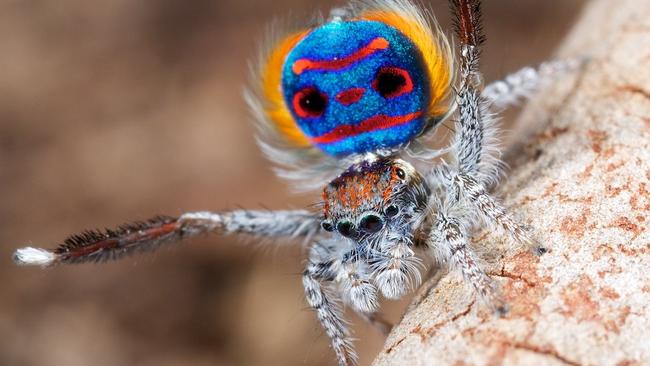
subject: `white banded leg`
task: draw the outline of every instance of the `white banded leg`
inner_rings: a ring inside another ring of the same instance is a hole
[[[324,283],[334,281],[337,275],[336,250],[336,245],[332,243],[315,243],[310,253],[310,257],[302,278],[307,303],[315,312],[330,341],[337,358],[339,366],[348,366],[356,364],[356,356],[349,338],[349,333],[345,324],[340,307],[331,296],[323,287]]]
[[[407,234],[399,238],[388,238],[378,245],[377,249],[370,259],[374,274],[375,282],[377,286],[384,296],[389,299],[397,299],[414,287],[417,287],[421,281],[421,275],[419,269],[421,262],[412,249],[412,239]]]
[[[223,213],[203,212],[194,212],[186,213],[178,217],[158,216],[146,221],[125,224],[115,229],[97,230],[88,230],[71,236],[55,249],[50,250],[28,247],[16,250],[13,260],[20,265],[38,265],[45,266],[63,263],[98,262],[117,259],[142,251],[153,251],[162,245],[177,242],[182,239],[207,233],[229,234],[244,233],[264,237],[295,237],[300,236],[309,237],[319,232],[320,228],[319,216],[304,210],[284,211],[259,211],[237,210]]]
[[[429,244],[432,250],[434,256],[438,261],[448,263],[451,268],[459,271],[462,275],[466,282],[470,284],[481,300],[492,309],[499,313],[504,313],[507,309],[507,305],[500,296],[497,285],[483,270],[477,261],[475,256],[469,247],[466,234],[464,228],[459,219],[449,216],[446,212],[440,211],[437,215],[436,220],[431,233]]]
[[[521,224],[493,197],[488,193],[486,187],[476,179],[469,174],[460,173],[449,166],[445,165],[441,165],[433,169],[431,176],[433,180],[440,183],[448,189],[448,195],[457,201],[464,200],[477,209],[476,210],[485,221],[495,227],[503,230],[517,242],[533,248],[537,251],[537,254],[542,254],[546,251],[541,245],[533,240],[528,229]]]
[[[494,81],[484,88],[481,95],[490,106],[500,109],[519,104],[521,100],[530,98],[533,94],[552,81],[559,78],[580,68],[586,60],[584,59],[571,58],[567,59],[553,60],[542,63],[536,67],[528,66],[510,74],[501,80]]]

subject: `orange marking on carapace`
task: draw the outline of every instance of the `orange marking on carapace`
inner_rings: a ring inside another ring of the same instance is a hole
[[[324,203],[323,211],[326,217],[328,217],[330,213],[330,209],[329,196],[327,190],[327,188],[325,188],[322,193],[321,197]]]
[[[350,55],[343,58],[330,60],[321,60],[299,59],[294,62],[292,66],[292,71],[297,75],[299,75],[306,71],[313,70],[338,70],[351,65],[371,55],[380,50],[386,49],[389,47],[389,43],[385,38],[377,37],[368,44]]]
[[[373,193],[373,189],[379,184],[381,176],[378,172],[371,172],[361,176],[357,176],[351,179],[345,186],[341,187],[337,190],[337,196],[342,206],[346,207],[352,210],[356,210],[363,203],[371,200]]]
[[[349,191],[350,200],[349,204],[351,208],[356,210],[359,206],[361,202],[361,198],[358,193],[359,193],[359,188],[362,184],[363,183],[359,182],[359,177],[355,177],[352,185],[350,190]]]
[[[382,196],[384,200],[384,202],[388,201],[391,196],[393,193],[393,188],[399,180],[399,178],[397,175],[397,167],[392,167],[391,170],[391,175],[390,180],[387,186],[382,193]]]
[[[363,185],[362,190],[362,195],[365,199],[369,200],[373,192],[372,193],[373,188],[379,180],[379,174],[373,172],[369,174],[372,175],[372,181],[371,183],[369,178],[367,184]]]

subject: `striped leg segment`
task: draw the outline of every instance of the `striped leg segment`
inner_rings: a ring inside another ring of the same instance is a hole
[[[443,165],[435,168],[431,176],[445,187],[457,200],[466,199],[486,221],[504,229],[519,243],[531,244],[532,240],[524,227],[516,222],[498,202],[487,193],[486,186],[497,179],[499,165],[496,136],[496,127],[488,109],[490,105],[513,97],[516,98],[523,93],[534,88],[542,77],[555,74],[562,70],[577,66],[572,62],[553,62],[542,65],[538,71],[529,67],[514,74],[501,84],[493,84],[481,93],[479,91],[481,76],[478,70],[479,48],[484,39],[481,30],[480,2],[476,0],[452,0],[457,16],[456,27],[461,43],[461,79],[458,93],[459,117],[457,124],[458,132],[455,142],[456,153],[454,167]]]
[[[38,265],[45,266],[64,263],[100,262],[117,259],[142,251],[152,251],[163,245],[176,242],[186,238],[212,232],[223,234],[243,233],[266,237],[286,236],[290,237],[303,236],[307,237],[316,234],[320,229],[318,216],[307,211],[300,210],[292,211],[253,211],[240,210],[222,213],[202,212],[186,213],[178,217],[158,216],[146,221],[128,223],[115,229],[97,230],[88,230],[81,233],[72,235],[54,250],[50,250],[28,247],[19,249],[14,253],[13,260],[20,265]]]
[[[459,84],[456,98],[459,112],[458,118],[455,123],[457,133],[453,143],[454,159],[460,171],[475,174],[481,177],[480,181],[486,181],[493,180],[498,171],[498,158],[495,153],[497,144],[496,128],[488,104],[481,95],[482,76],[479,70],[480,46],[485,41],[481,29],[481,23],[480,0],[452,0],[451,3],[456,15],[456,29],[460,42],[460,73]]]
[[[339,305],[333,301],[329,294],[322,286],[327,282],[331,282],[336,279],[340,260],[335,259],[337,249],[335,243],[319,242],[312,247],[309,260],[302,278],[307,303],[315,311],[322,326],[330,339],[331,345],[336,355],[339,366],[347,366],[356,365],[356,358],[342,314]]]
[[[522,100],[530,98],[536,92],[552,81],[572,72],[579,69],[587,59],[581,59],[571,58],[567,59],[554,60],[545,62],[536,67],[525,67],[515,72],[508,75],[503,79],[492,82],[483,89],[481,96],[490,106],[501,109],[518,104]]]
[[[375,275],[375,281],[377,286],[385,297],[389,299],[398,299],[413,287],[417,287],[421,283],[420,271],[419,273],[420,260],[415,254],[412,248],[412,240],[407,235],[398,240],[387,240],[383,243],[378,253],[372,257],[372,265]]]
[[[501,204],[496,201],[492,196],[488,194],[484,186],[475,179],[468,175],[462,174],[456,174],[453,178],[453,183],[461,193],[463,197],[467,198],[478,210],[485,220],[503,229],[518,242],[522,244],[532,244],[533,241],[527,230],[512,217]]]
[[[477,262],[475,255],[472,252],[468,245],[467,238],[460,220],[448,215],[444,212],[440,211],[438,214],[435,225],[432,231],[430,244],[435,256],[439,261],[448,263],[452,269],[459,270],[463,277],[474,289],[482,301],[495,311],[501,314],[507,312],[507,306],[499,294],[497,285],[483,270]]]
[[[461,173],[449,166],[445,165],[441,165],[433,169],[430,176],[432,181],[436,182],[439,185],[446,188],[450,196],[457,202],[465,202],[474,207],[483,220],[495,227],[503,230],[519,243],[533,248],[540,254],[545,251],[531,236],[529,230],[522,225],[493,197],[488,192],[484,184],[480,182],[469,174]]]

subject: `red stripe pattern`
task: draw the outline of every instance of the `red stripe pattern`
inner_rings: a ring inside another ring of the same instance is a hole
[[[339,70],[355,63],[371,55],[380,50],[388,49],[389,43],[385,38],[377,37],[368,44],[350,55],[343,58],[331,60],[321,60],[299,59],[294,62],[292,66],[292,71],[297,75],[299,75],[306,71],[313,70]]]
[[[311,141],[318,144],[327,144],[332,143],[367,132],[386,129],[408,123],[409,122],[421,116],[423,112],[420,111],[401,116],[396,116],[376,115],[365,120],[358,124],[352,125],[341,125],[326,133],[320,136],[312,138]]]

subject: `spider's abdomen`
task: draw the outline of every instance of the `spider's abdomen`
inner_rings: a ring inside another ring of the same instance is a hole
[[[428,76],[421,54],[411,41],[394,28],[376,21],[340,21],[326,24],[310,32],[289,54],[283,68],[282,86],[285,102],[290,108],[298,126],[312,143],[331,155],[342,155],[371,151],[381,148],[389,148],[406,142],[422,131],[428,112],[429,91]]]
[[[288,141],[300,146],[314,146],[331,156],[342,156],[400,147],[422,133],[432,120],[448,111],[444,101],[449,92],[450,76],[449,69],[450,59],[443,44],[419,18],[412,14],[376,10],[363,13],[357,17],[334,20],[314,28],[291,35],[278,45],[269,58],[263,77],[265,95],[268,100],[267,116]]]

